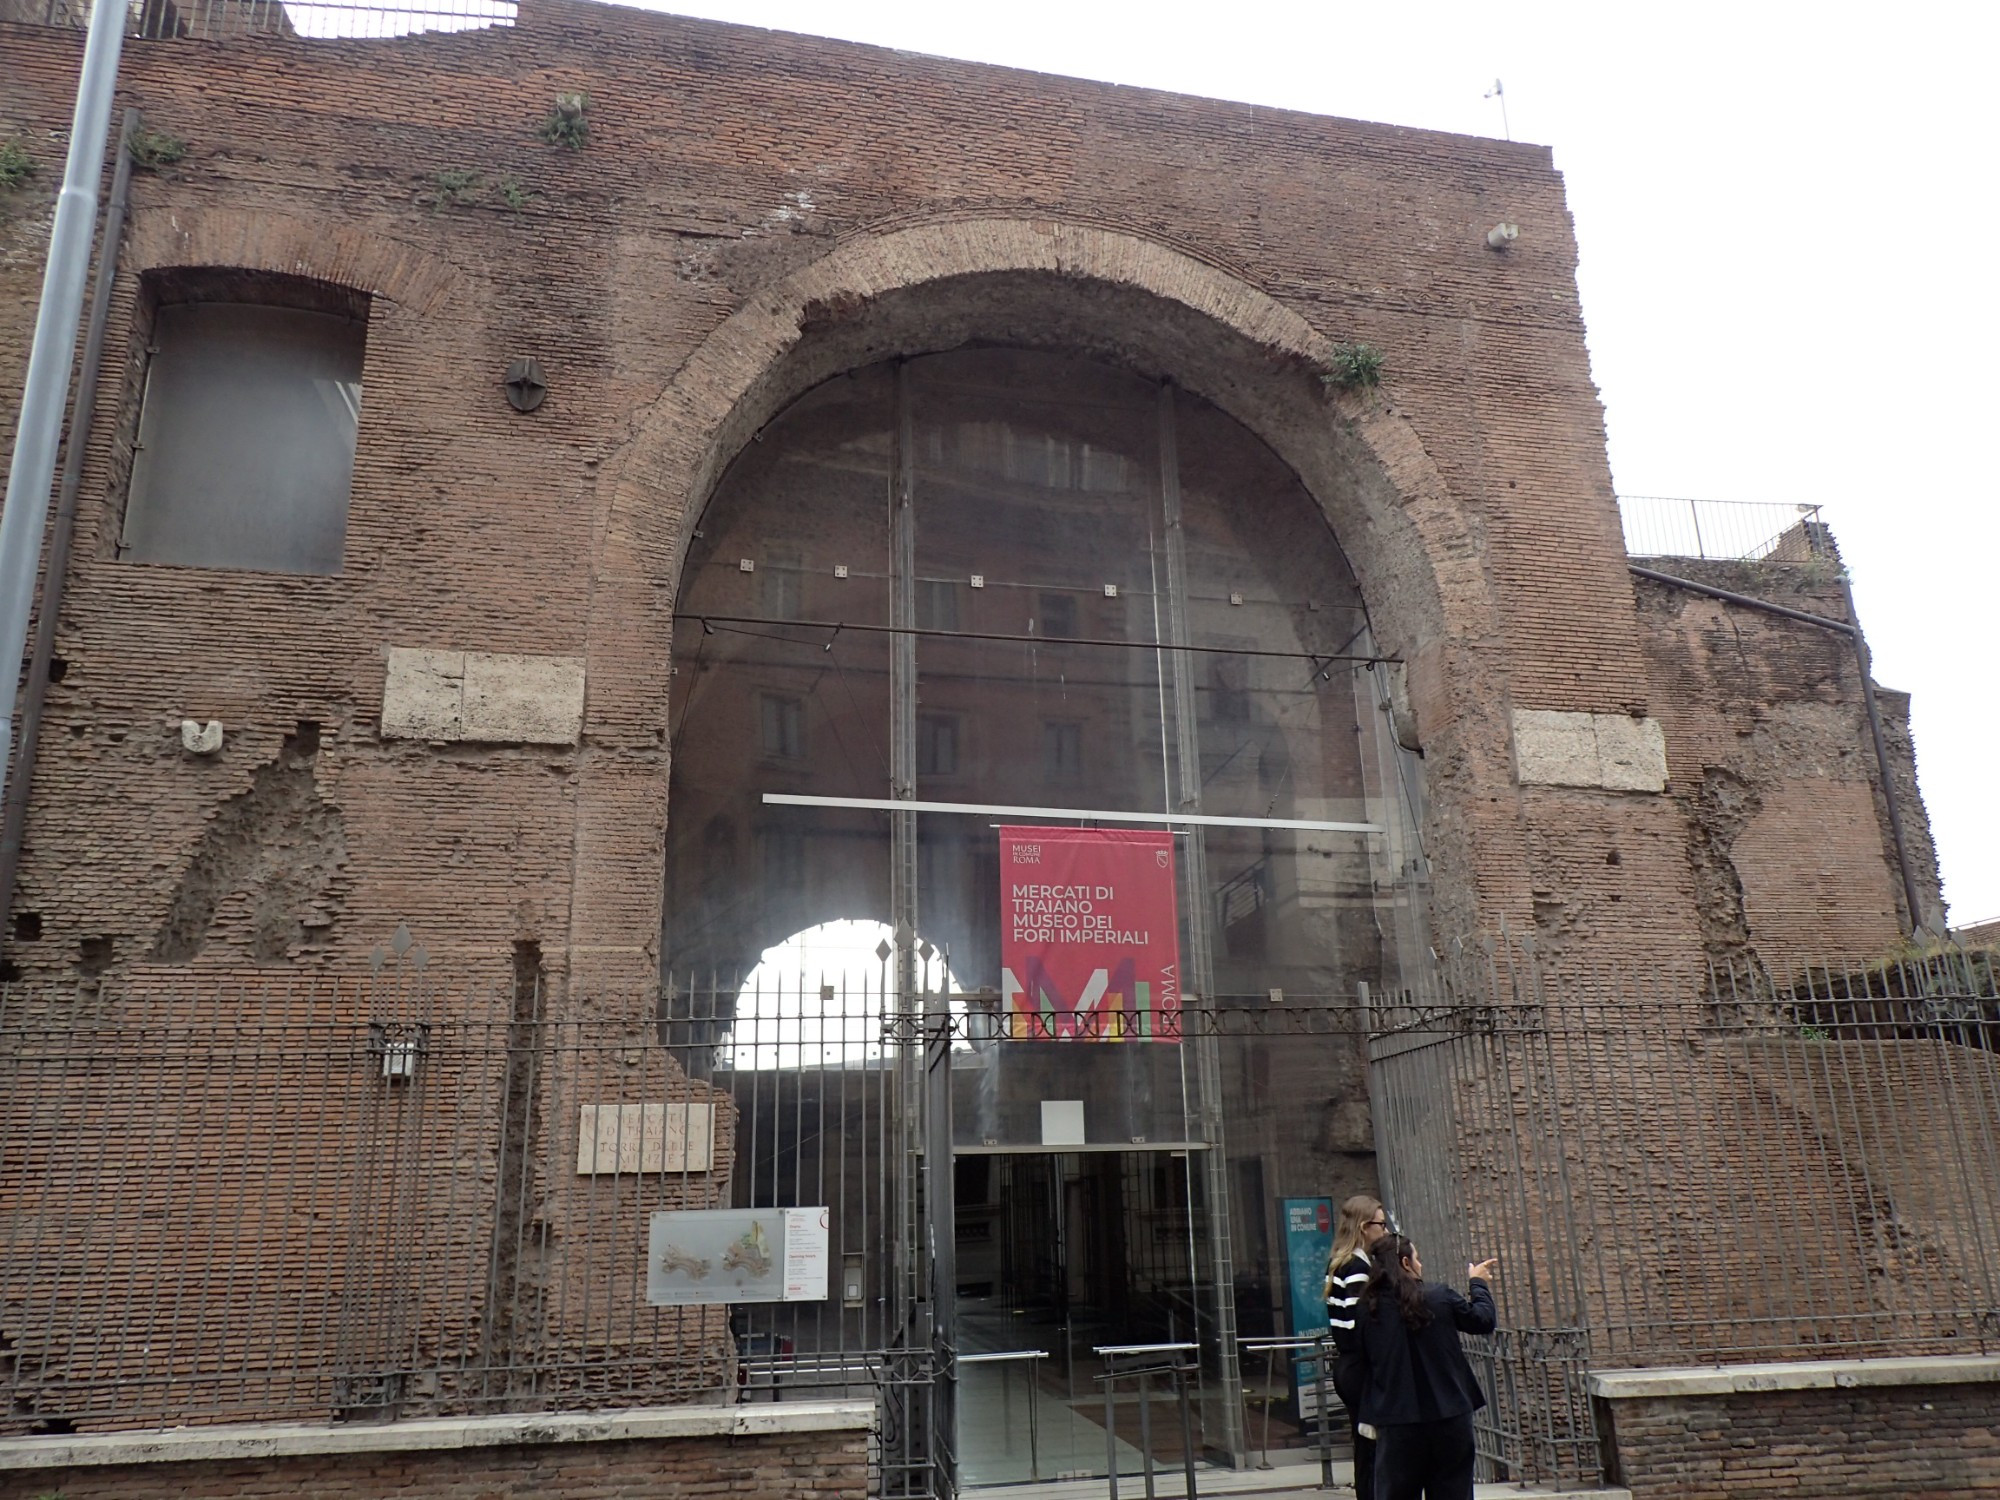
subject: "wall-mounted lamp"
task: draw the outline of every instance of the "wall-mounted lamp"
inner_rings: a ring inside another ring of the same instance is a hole
[[[1494,250],[1504,250],[1520,237],[1518,225],[1510,222],[1501,222],[1489,229],[1485,236],[1487,245]]]
[[[414,1082],[422,1059],[428,1051],[429,1023],[397,1023],[376,1021],[369,1024],[368,1050],[380,1063],[380,1076],[390,1084]]]
[[[503,383],[509,404],[516,410],[524,413],[534,411],[543,403],[547,394],[546,379],[538,360],[533,357],[518,357],[510,362]]]

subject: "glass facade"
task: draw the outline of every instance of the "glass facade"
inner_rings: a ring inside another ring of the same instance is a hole
[[[817,387],[770,424],[731,467],[696,526],[677,609],[664,949],[670,996],[691,982],[727,997],[737,977],[789,965],[798,996],[891,992],[916,963],[960,996],[961,1036],[952,1058],[962,1348],[1049,1350],[1036,1378],[1074,1415],[1091,1392],[1089,1348],[1170,1337],[1201,1347],[1203,1446],[1242,1447],[1235,1339],[1288,1330],[1277,1199],[1365,1190],[1374,1180],[1359,1035],[1235,1036],[1213,1025],[1160,1041],[1037,1040],[1010,1029],[1002,986],[1001,826],[1172,828],[1183,985],[1190,1006],[1212,1013],[1328,996],[1363,1004],[1423,951],[1424,876],[1414,767],[1396,742],[1359,584],[1318,507],[1271,449],[1215,406],[1117,367],[1049,353],[973,348],[857,371]],[[730,1034],[773,1012],[761,999],[722,1000],[707,1020],[723,1058],[785,1056]],[[815,1022],[808,999],[788,1013],[810,1042],[852,1022]],[[966,1380],[1023,1381],[1022,1366],[968,1366]]]

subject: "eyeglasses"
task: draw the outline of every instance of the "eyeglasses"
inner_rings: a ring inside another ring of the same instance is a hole
[[[1385,1217],[1378,1219],[1372,1219],[1364,1223],[1363,1228],[1380,1228],[1386,1230],[1389,1228],[1389,1224]]]

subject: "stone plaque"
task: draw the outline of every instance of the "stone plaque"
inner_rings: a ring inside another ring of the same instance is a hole
[[[713,1104],[684,1102],[585,1105],[581,1107],[576,1171],[580,1175],[677,1172],[704,1173],[712,1169],[714,1110]]]

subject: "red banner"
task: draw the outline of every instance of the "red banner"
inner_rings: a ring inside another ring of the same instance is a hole
[[[1002,925],[1002,986],[1011,1034],[1017,1037],[1096,1041],[1180,1041],[1180,994],[1173,837],[1168,831],[1085,830],[1059,827],[1001,827],[1000,834]]]

